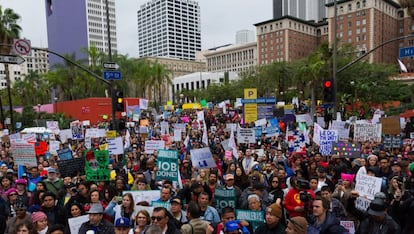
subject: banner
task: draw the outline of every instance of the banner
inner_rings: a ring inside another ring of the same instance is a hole
[[[354,127],[354,142],[363,142],[367,141],[372,142],[381,142],[381,137],[382,129],[381,124],[360,123],[356,123]]]
[[[190,150],[190,152],[192,164],[193,167],[198,169],[203,168],[213,168],[217,167],[216,163],[213,158],[212,154],[209,147],[205,147],[207,148],[202,148],[198,149]]]
[[[65,160],[72,159],[72,152],[70,148],[64,148],[56,151],[58,156],[60,160]]]
[[[37,166],[37,162],[36,158],[35,149],[33,144],[25,143],[15,143],[11,145],[12,154],[14,159],[14,164],[18,165],[31,166]]]
[[[245,144],[252,143],[256,143],[255,134],[255,129],[253,128],[238,128],[237,133],[237,139],[238,143],[247,143]]]
[[[178,160],[178,152],[175,150],[160,150],[158,151],[157,162],[157,166],[158,170],[156,173],[156,180],[163,180],[163,179],[171,181],[174,183],[175,181],[178,185],[178,175],[179,171]]]
[[[144,142],[146,143],[145,144],[144,149],[145,149],[145,153],[150,154],[151,154],[156,150],[164,149],[165,147],[165,141],[161,140],[148,140]]]
[[[339,142],[335,143],[336,142],[333,143],[332,154],[333,154],[337,155],[342,158],[359,158],[361,154],[361,145],[359,144],[351,143]]]
[[[381,191],[382,179],[374,176],[371,176],[360,173],[358,173],[356,178],[356,182],[355,189],[359,193],[359,197],[365,197],[365,196],[369,199],[373,200],[376,193]]]
[[[110,179],[110,170],[108,169],[109,161],[109,153],[107,150],[101,151],[96,151],[98,150],[94,151],[90,151],[86,152],[86,159],[85,163],[86,175],[86,180],[89,181],[109,181]]]
[[[246,220],[252,227],[253,231],[255,231],[257,227],[264,223],[265,217],[264,218],[264,213],[263,211],[259,211],[241,210],[236,210],[236,219],[239,220]]]
[[[236,208],[236,194],[234,189],[224,189],[216,188],[215,191],[214,196],[214,200],[216,204],[216,206],[215,206],[218,212],[220,213],[222,208],[229,206],[229,207]]]

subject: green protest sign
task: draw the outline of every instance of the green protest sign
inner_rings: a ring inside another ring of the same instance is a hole
[[[156,180],[168,180],[174,182],[174,181],[178,183],[179,170],[178,163],[178,154],[176,150],[158,150],[157,164],[158,170],[156,173]]]
[[[167,209],[169,211],[171,207],[171,204],[169,202],[153,201],[151,203],[151,207],[155,207],[153,208],[159,207],[163,207]]]
[[[235,208],[236,206],[236,194],[234,189],[224,189],[216,188],[215,191],[214,196],[214,200],[216,204],[216,207],[219,212],[221,212],[221,209],[228,206],[231,207]]]
[[[260,225],[264,223],[265,218],[264,217],[264,212],[262,211],[241,210],[240,210],[236,210],[236,219],[239,220],[246,220],[252,227],[253,231]]]
[[[108,150],[102,150],[100,151],[88,151],[85,155],[85,162],[86,180],[89,181],[109,181],[110,179],[110,170],[108,169],[109,161],[109,154]]]

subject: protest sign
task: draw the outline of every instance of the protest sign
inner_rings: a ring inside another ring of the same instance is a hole
[[[115,138],[109,138],[107,139],[108,149],[110,155],[114,155],[123,154],[124,152],[123,146],[123,142],[122,137],[117,137]]]
[[[116,134],[117,135],[115,130],[109,130],[111,131],[106,131],[105,135],[106,133],[106,138],[109,138],[107,139],[112,138],[116,138]]]
[[[361,151],[361,145],[359,144],[352,143],[338,142],[334,142],[332,145],[332,154],[337,155],[341,158],[359,158],[361,154],[360,149]]]
[[[336,130],[338,134],[338,140],[341,141],[348,142],[349,140],[350,124],[344,121],[332,121],[331,130]]]
[[[332,152],[332,145],[335,141],[336,143],[338,138],[337,135],[337,131],[335,130],[322,130],[320,133],[320,143],[319,152],[323,155],[325,155],[330,156]]]
[[[174,129],[178,129],[182,131],[180,132],[186,132],[186,124],[184,123],[176,123],[174,124],[173,125]]]
[[[178,183],[178,175],[179,171],[178,160],[178,152],[175,150],[160,150],[158,151],[157,162],[157,166],[158,170],[156,173],[156,180],[163,180],[163,179]]]
[[[324,130],[323,129],[319,124],[315,123],[314,126],[313,137],[313,141],[318,145],[320,145],[320,132]]]
[[[72,139],[72,130],[70,129],[63,129],[65,130],[61,130],[59,133],[60,139],[62,143],[66,143],[67,141],[67,139]]]
[[[313,124],[313,120],[310,114],[298,114],[300,115],[295,115],[296,121],[298,123],[302,123],[302,122],[306,123],[307,126],[312,126]]]
[[[275,136],[279,136],[280,132],[280,130],[279,126],[269,126],[271,127],[266,127],[264,130],[264,131],[266,138],[274,137]]]
[[[95,150],[97,151],[90,151],[86,152],[86,159],[85,163],[86,179],[88,181],[109,181],[110,179],[110,170],[108,169],[109,161],[109,151],[105,150],[101,151]]]
[[[235,132],[237,131],[237,124],[233,123],[226,123],[226,129],[230,130],[234,130],[232,131]]]
[[[227,139],[223,141],[222,140],[221,144],[224,150],[228,150],[229,151],[233,149],[229,146],[229,139]]]
[[[181,129],[174,129],[174,132],[173,141],[177,142],[181,141],[182,136],[181,135],[182,132]]]
[[[36,158],[35,149],[33,144],[25,143],[13,143],[11,146],[13,158],[14,158],[14,164],[18,165],[31,166],[37,166],[37,162]]]
[[[264,213],[263,211],[259,211],[241,210],[236,210],[236,219],[239,220],[246,220],[252,227],[253,231],[255,231],[258,226],[264,223]]]
[[[360,123],[359,123],[356,123],[354,127],[354,142],[363,142],[367,141],[374,142],[381,142],[381,132],[382,134],[381,128],[382,130],[381,124]]]
[[[357,197],[355,201],[355,207],[359,210],[363,211],[367,211],[371,202],[371,200],[361,197]]]
[[[238,143],[254,143],[256,142],[255,133],[255,129],[251,128],[238,128],[237,133],[237,137]]]
[[[169,211],[171,207],[171,204],[169,202],[153,201],[152,200],[151,205],[154,208],[159,207],[163,207],[167,209]]]
[[[64,148],[56,151],[60,160],[67,160],[72,158],[72,152],[70,148]]]
[[[391,117],[385,117],[380,119],[380,120],[382,127],[382,132],[383,134],[394,135],[400,134],[401,130],[400,124],[400,120],[398,116],[393,116]]]
[[[53,154],[57,155],[58,154],[57,151],[58,150],[60,149],[60,142],[55,140],[50,140],[49,143],[49,151],[52,155]]]
[[[254,127],[255,133],[255,138],[258,139],[262,136],[263,131],[263,127],[261,126],[257,126],[259,127]]]
[[[123,194],[130,193],[131,193],[132,196],[135,204],[142,202],[146,202],[149,204],[150,204],[154,201],[156,201],[160,199],[160,190],[140,190],[138,191],[123,191]],[[137,204],[136,207],[138,206]]]
[[[395,136],[393,137],[392,138],[392,148],[397,148],[397,149],[401,147],[402,141],[400,137],[399,136]]]
[[[382,178],[374,177],[376,176],[371,176],[360,173],[358,173],[356,179],[356,181],[355,190],[358,191],[360,197],[364,197],[365,196],[370,199],[374,199],[374,195],[378,192],[380,192],[382,183]]]
[[[164,149],[165,147],[165,141],[161,140],[148,140],[144,142],[146,143],[145,144],[144,149],[145,149],[145,153],[150,154],[151,154],[155,151],[154,150]]]
[[[169,134],[169,123],[165,121],[160,123],[161,129],[161,135],[165,135]]]
[[[344,227],[347,230],[349,234],[354,234],[355,232],[355,225],[353,221],[345,221],[341,220],[340,223],[340,225]]]
[[[228,206],[231,207],[236,208],[236,194],[234,189],[224,189],[216,188],[215,191],[214,196],[214,200],[216,204],[216,206],[215,206],[220,213],[221,211],[221,209]]]
[[[58,121],[46,121],[46,128],[51,130],[54,133],[59,133],[59,128]]]
[[[88,215],[77,216],[79,217],[69,218],[68,221],[68,225],[70,229],[70,233],[73,234],[78,234],[79,232],[79,230],[82,224],[88,221],[89,221],[89,215]]]
[[[28,134],[23,134],[21,139],[25,140],[23,141],[32,142],[36,142],[36,134],[34,133],[26,133]]]
[[[266,126],[267,122],[266,118],[263,118],[255,121],[255,126]]]
[[[35,148],[35,152],[36,156],[38,156],[45,155],[48,150],[48,146],[46,142],[47,141],[40,140],[42,141],[38,141],[34,143]]]
[[[64,160],[58,160],[57,163],[61,177],[68,177],[66,176],[73,177],[78,176],[78,174],[84,174],[85,163],[85,159],[83,157],[81,158],[75,158]]]
[[[71,130],[72,134],[72,139],[75,140],[83,139],[84,137],[83,130],[83,126],[81,122],[77,120],[70,123]]]
[[[211,152],[209,147],[205,147],[207,148],[202,148],[198,149],[190,150],[190,152],[192,164],[193,167],[198,169],[205,168],[213,168],[217,166],[215,161],[214,160]]]

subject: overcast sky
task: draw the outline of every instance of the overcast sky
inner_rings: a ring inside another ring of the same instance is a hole
[[[272,0],[198,0],[201,11],[201,21],[202,49],[206,49],[230,43],[235,43],[235,35],[238,30],[248,29],[255,32],[255,28],[253,24],[271,19],[272,15]],[[19,24],[22,28],[21,38],[26,38],[31,40],[32,46],[39,47],[47,47],[47,38],[44,0],[0,0],[0,5],[4,8],[11,8],[23,18]],[[116,0],[118,51],[122,54],[127,54],[131,57],[136,57],[138,53],[137,34],[137,11],[141,5],[148,0]],[[60,1],[79,1],[77,0],[57,0]]]

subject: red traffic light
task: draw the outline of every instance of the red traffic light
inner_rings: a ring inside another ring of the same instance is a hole
[[[324,88],[331,88],[332,86],[332,82],[330,80],[326,80],[325,82],[324,80],[323,86],[324,84]]]

